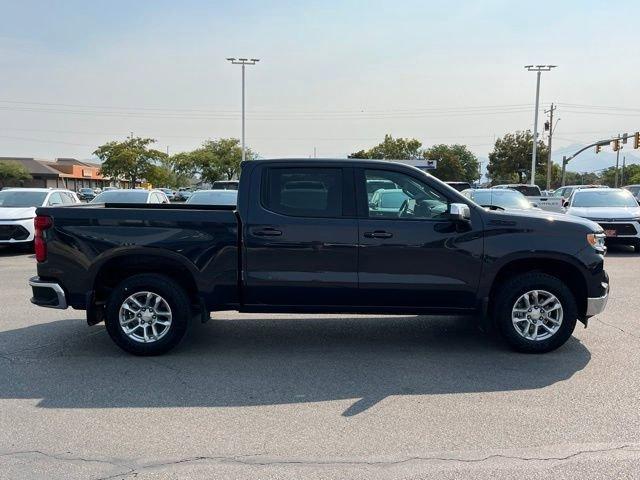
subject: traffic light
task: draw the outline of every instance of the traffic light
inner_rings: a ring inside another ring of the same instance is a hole
[[[614,152],[619,150],[620,146],[620,140],[618,139],[614,139],[612,143],[612,149]]]
[[[595,149],[595,153],[597,154],[600,153],[602,146],[600,145],[596,145]]]
[[[640,132],[635,132],[634,137],[634,147],[632,148],[636,149],[640,148]]]

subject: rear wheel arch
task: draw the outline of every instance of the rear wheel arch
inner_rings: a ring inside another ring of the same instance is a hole
[[[94,276],[93,289],[96,302],[106,301],[113,290],[124,280],[135,275],[144,274],[158,274],[173,279],[182,287],[192,303],[199,304],[198,287],[193,272],[179,260],[168,257],[146,253],[128,253],[130,254],[113,257],[103,262],[99,267]]]

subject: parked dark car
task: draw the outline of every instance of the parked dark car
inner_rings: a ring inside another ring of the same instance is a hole
[[[447,184],[458,191],[462,191],[473,188],[472,187],[472,186],[469,182],[461,181],[448,181]]]
[[[179,342],[195,314],[204,321],[215,311],[314,313],[318,312],[350,312],[384,314],[473,314],[486,329],[495,324],[510,346],[524,352],[548,352],[567,342],[578,320],[584,322],[604,309],[610,289],[604,267],[603,231],[597,224],[577,217],[530,211],[489,211],[423,171],[400,163],[363,160],[303,160],[258,160],[244,163],[236,207],[175,204],[157,205],[91,205],[72,208],[38,208],[36,222],[37,277],[31,278],[34,305],[86,310],[89,325],[104,321],[110,336],[124,350],[144,356],[166,352]],[[368,199],[368,180],[385,180],[408,197],[394,208],[372,211]],[[300,188],[301,182],[314,188]]]
[[[79,199],[83,201],[88,201],[86,202],[93,200],[96,196],[96,194],[93,188],[82,188],[77,191],[77,195]]]
[[[215,190],[238,190],[239,186],[239,181],[237,180],[229,180],[225,181],[214,181],[211,188]]]

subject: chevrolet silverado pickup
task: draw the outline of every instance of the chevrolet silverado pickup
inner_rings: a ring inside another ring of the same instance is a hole
[[[590,220],[545,212],[486,209],[422,170],[396,162],[360,160],[303,160],[257,160],[243,163],[236,206],[128,204],[102,204],[37,208],[35,243],[38,275],[30,279],[34,304],[46,307],[86,310],[89,326],[104,321],[111,339],[124,350],[139,355],[162,354],[177,345],[192,321],[209,319],[212,312],[234,310],[242,312],[420,314],[474,315],[484,329],[495,325],[511,348],[525,352],[544,353],[563,345],[570,337],[578,320],[584,323],[605,308],[610,288],[604,265],[604,230]],[[385,209],[370,204],[368,187],[375,183],[396,195]]]

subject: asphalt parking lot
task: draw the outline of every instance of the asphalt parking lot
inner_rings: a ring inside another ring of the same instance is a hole
[[[275,478],[279,479],[464,478],[640,478],[640,288],[640,256],[620,248],[609,253],[606,262],[613,290],[607,310],[585,329],[579,324],[571,341],[555,352],[538,356],[510,353],[496,337],[479,333],[470,320],[426,317],[311,316],[216,314],[209,323],[195,326],[177,350],[158,358],[135,358],[120,351],[109,339],[103,326],[87,327],[82,312],[39,309],[30,305],[27,280],[36,270],[32,256],[0,249],[0,478],[97,479],[138,478]]]

